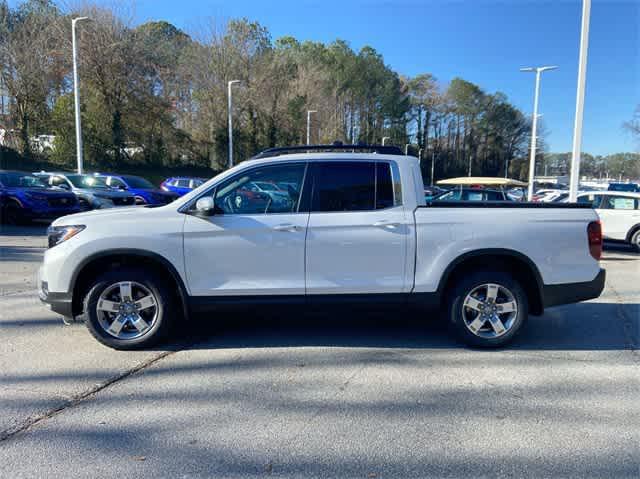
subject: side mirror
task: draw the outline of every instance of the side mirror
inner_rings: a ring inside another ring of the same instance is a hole
[[[202,216],[210,216],[214,214],[215,206],[213,198],[210,196],[206,196],[198,199],[195,205],[195,210],[197,215]]]
[[[65,183],[60,183],[62,184],[56,185],[60,188],[65,190],[69,190],[70,189],[69,185]]]

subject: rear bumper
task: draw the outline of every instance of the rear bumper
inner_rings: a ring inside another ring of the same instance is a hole
[[[592,299],[599,297],[604,288],[606,276],[606,270],[600,269],[599,273],[592,281],[576,283],[568,283],[552,285],[543,285],[543,304],[545,308],[566,304],[569,304]]]

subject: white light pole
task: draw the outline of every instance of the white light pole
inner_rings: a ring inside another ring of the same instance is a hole
[[[432,152],[431,172],[431,185],[433,188],[434,184],[434,180],[435,162],[435,152],[436,151]]]
[[[390,139],[390,137],[383,137],[382,140],[382,146],[385,146],[386,142],[386,141]]]
[[[81,125],[80,103],[79,80],[77,62],[76,22],[88,19],[88,17],[78,17],[73,19],[72,20],[72,51],[73,71],[74,93],[75,115],[76,140],[77,160],[77,170],[78,174],[83,174],[83,151]]]
[[[228,152],[228,168],[233,167],[233,139],[232,116],[232,85],[235,84],[240,83],[240,80],[232,80],[228,82],[228,133],[229,137]]]
[[[315,110],[308,110],[307,113],[307,127],[306,144],[310,146],[310,132],[311,118],[311,114],[313,113],[317,113],[317,111]]]
[[[535,67],[521,68],[520,71],[525,72],[536,72],[534,101],[534,109],[532,119],[532,133],[530,157],[528,193],[528,201],[532,201],[534,184],[535,164],[537,132],[538,108],[540,81],[541,73],[548,70],[552,70],[557,68],[557,66],[544,66],[542,67]]]
[[[583,0],[579,63],[576,102],[576,110],[574,124],[574,129],[572,153],[570,178],[569,201],[574,203],[577,199],[577,195],[580,175],[580,164],[582,133],[583,114],[585,90],[587,62],[588,45],[589,37],[590,12],[591,0]]]

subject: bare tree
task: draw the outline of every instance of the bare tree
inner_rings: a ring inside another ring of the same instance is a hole
[[[28,1],[13,12],[9,11],[5,4],[0,10],[0,73],[5,87],[11,99],[10,108],[10,116],[13,127],[19,131],[19,149],[26,155],[30,154],[30,135],[37,133],[38,124],[46,123],[47,109],[62,80],[60,74],[60,44],[55,33],[60,19],[56,9],[47,2],[37,1]]]

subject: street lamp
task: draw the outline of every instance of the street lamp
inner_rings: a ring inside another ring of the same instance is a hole
[[[386,141],[390,139],[390,137],[383,137],[382,140],[382,146],[385,146],[386,142]]]
[[[77,62],[76,25],[78,21],[88,20],[88,17],[77,17],[72,20],[72,50],[73,72],[74,93],[75,115],[76,139],[77,161],[77,170],[78,174],[82,174],[83,170],[83,160],[81,124],[80,105],[79,80]]]
[[[434,180],[435,162],[435,149],[432,153],[431,170],[431,185],[433,188],[434,184]]]
[[[228,155],[228,168],[233,167],[233,140],[232,117],[232,85],[235,84],[240,83],[240,80],[232,80],[228,82],[228,132],[229,136]]]
[[[528,193],[528,201],[532,201],[533,194],[535,166],[537,124],[538,116],[538,105],[541,73],[548,70],[552,70],[558,68],[557,66],[544,66],[540,67],[533,67],[521,68],[520,71],[525,72],[536,72],[533,116],[532,120],[532,133],[530,157]]]
[[[585,89],[587,62],[591,0],[583,0],[580,47],[577,90],[576,101],[576,112],[575,116],[570,178],[569,199],[570,202],[576,202],[579,181],[580,159],[581,152],[582,130]]]
[[[313,113],[317,113],[317,110],[308,110],[307,113],[307,127],[306,144],[309,145],[310,143],[310,128],[311,114]]]

